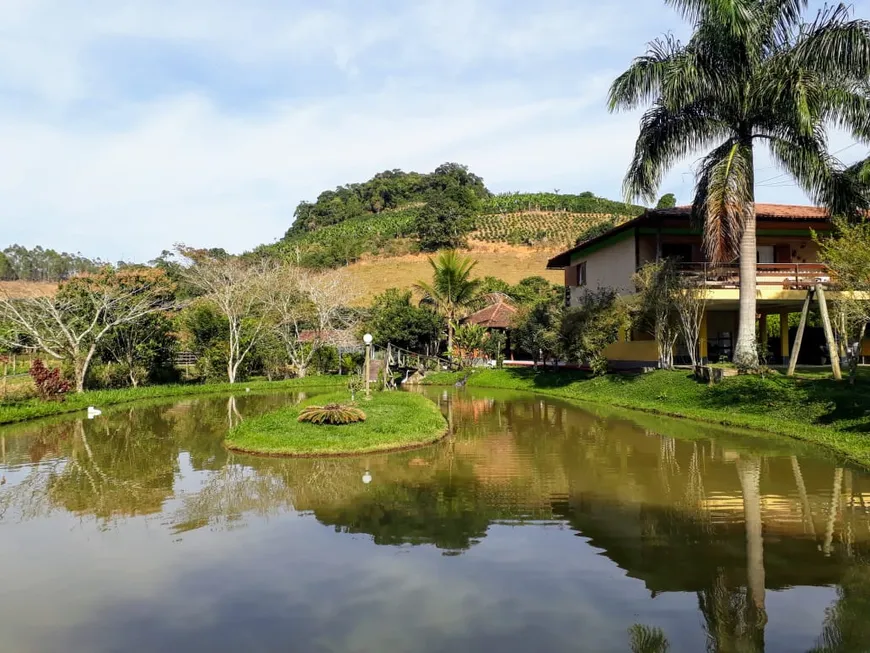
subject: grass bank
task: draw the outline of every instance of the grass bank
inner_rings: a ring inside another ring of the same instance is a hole
[[[319,387],[332,388],[345,386],[348,380],[347,376],[313,376],[300,379],[293,379],[281,381],[256,381],[235,383],[161,385],[111,390],[90,391],[80,394],[68,394],[63,401],[44,401],[37,399],[30,399],[0,404],[0,424],[6,424],[85,410],[89,405],[101,408],[145,399],[149,399],[231,392],[245,392],[245,388],[255,391],[290,389],[301,389]]]
[[[825,378],[788,378],[780,375],[731,377],[716,385],[710,386],[697,382],[687,371],[658,371],[641,375],[612,374],[596,378],[579,371],[537,372],[531,369],[478,370],[467,379],[468,387],[495,388],[540,392],[563,398],[603,404],[788,436],[821,444],[834,450],[861,464],[870,466],[870,390],[866,378],[861,378],[855,386]],[[440,374],[436,380],[443,384],[455,382],[461,376]]]
[[[341,392],[316,397],[290,407],[245,420],[231,431],[226,440],[226,445],[231,449],[244,452],[272,455],[307,456],[348,455],[403,449],[430,444],[442,438],[447,433],[447,423],[436,404],[423,396],[404,392],[375,392],[370,401],[360,400],[356,405],[366,413],[366,421],[339,426],[302,423],[297,421],[300,410],[307,405],[322,405],[330,403],[349,403],[350,393]]]

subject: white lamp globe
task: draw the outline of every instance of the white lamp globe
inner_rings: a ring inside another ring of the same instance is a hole
[[[362,482],[365,484],[370,484],[372,480],[372,476],[369,471],[365,471],[365,472],[362,477]]]
[[[363,336],[364,344],[369,345],[371,344],[373,340],[373,336],[371,334],[367,333]]]

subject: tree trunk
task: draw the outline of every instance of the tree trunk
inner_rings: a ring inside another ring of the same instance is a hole
[[[454,332],[453,321],[449,317],[447,326],[448,330],[447,355],[450,360],[452,360],[453,348],[453,338]]]
[[[755,369],[758,365],[758,353],[756,343],[756,330],[755,321],[756,317],[757,259],[756,234],[756,218],[754,204],[751,212],[746,221],[740,244],[739,273],[739,319],[738,332],[733,361],[740,369]]]

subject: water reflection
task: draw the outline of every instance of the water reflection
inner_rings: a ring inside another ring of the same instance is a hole
[[[27,523],[48,521],[54,514],[72,515],[102,531],[122,529],[133,520],[153,517],[172,539],[210,533],[208,543],[265,520],[300,515],[331,528],[342,538],[364,535],[377,546],[434,548],[450,558],[470,555],[501,526],[569,530],[577,536],[574,555],[591,552],[612,562],[607,581],[632,596],[635,582],[644,588],[648,601],[672,593],[693,596],[698,612],[683,614],[680,623],[701,624],[708,651],[761,651],[772,644],[781,648],[788,634],[769,623],[769,595],[806,587],[837,586],[837,598],[826,612],[815,612],[822,634],[803,651],[861,651],[870,637],[870,572],[866,563],[870,538],[866,473],[797,443],[704,429],[694,424],[610,411],[588,411],[538,397],[466,390],[457,394],[429,391],[450,419],[452,436],[437,446],[395,454],[331,460],[258,458],[229,453],[220,442],[227,429],[247,416],[298,400],[299,396],[274,395],[203,399],[109,411],[100,420],[64,419],[0,431],[1,471],[7,482],[0,489],[0,533],[13,541]],[[601,650],[693,650],[659,625],[643,621],[645,604],[635,603],[635,625]],[[526,561],[535,557],[519,529],[499,535]],[[368,485],[360,479],[367,469],[374,479]],[[518,562],[515,571],[520,572],[532,562]]]

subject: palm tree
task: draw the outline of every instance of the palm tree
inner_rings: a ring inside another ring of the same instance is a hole
[[[413,285],[423,296],[422,303],[430,304],[442,315],[446,318],[448,334],[448,354],[452,353],[454,333],[456,322],[478,297],[480,281],[476,279],[471,279],[471,274],[477,263],[469,257],[463,256],[454,250],[447,250],[440,253],[436,259],[429,258],[429,262],[433,269],[433,278],[431,284],[421,281]]]
[[[720,264],[740,258],[740,318],[734,361],[747,369],[758,364],[755,337],[756,291],[756,239],[754,146],[766,144],[775,162],[815,200],[838,212],[855,208],[854,186],[842,173],[842,165],[827,150],[827,128],[831,123],[849,129],[858,141],[870,139],[870,104],[865,85],[870,75],[870,21],[852,19],[851,9],[842,4],[823,10],[811,24],[801,18],[809,0],[665,0],[693,24],[694,33],[686,45],[669,35],[650,43],[646,54],[638,59],[613,83],[609,93],[609,110],[632,109],[652,104],[642,118],[635,153],[623,183],[627,199],[642,198],[652,204],[664,173],[692,152],[706,151],[697,176],[693,215],[703,228],[705,250],[710,261]]]

